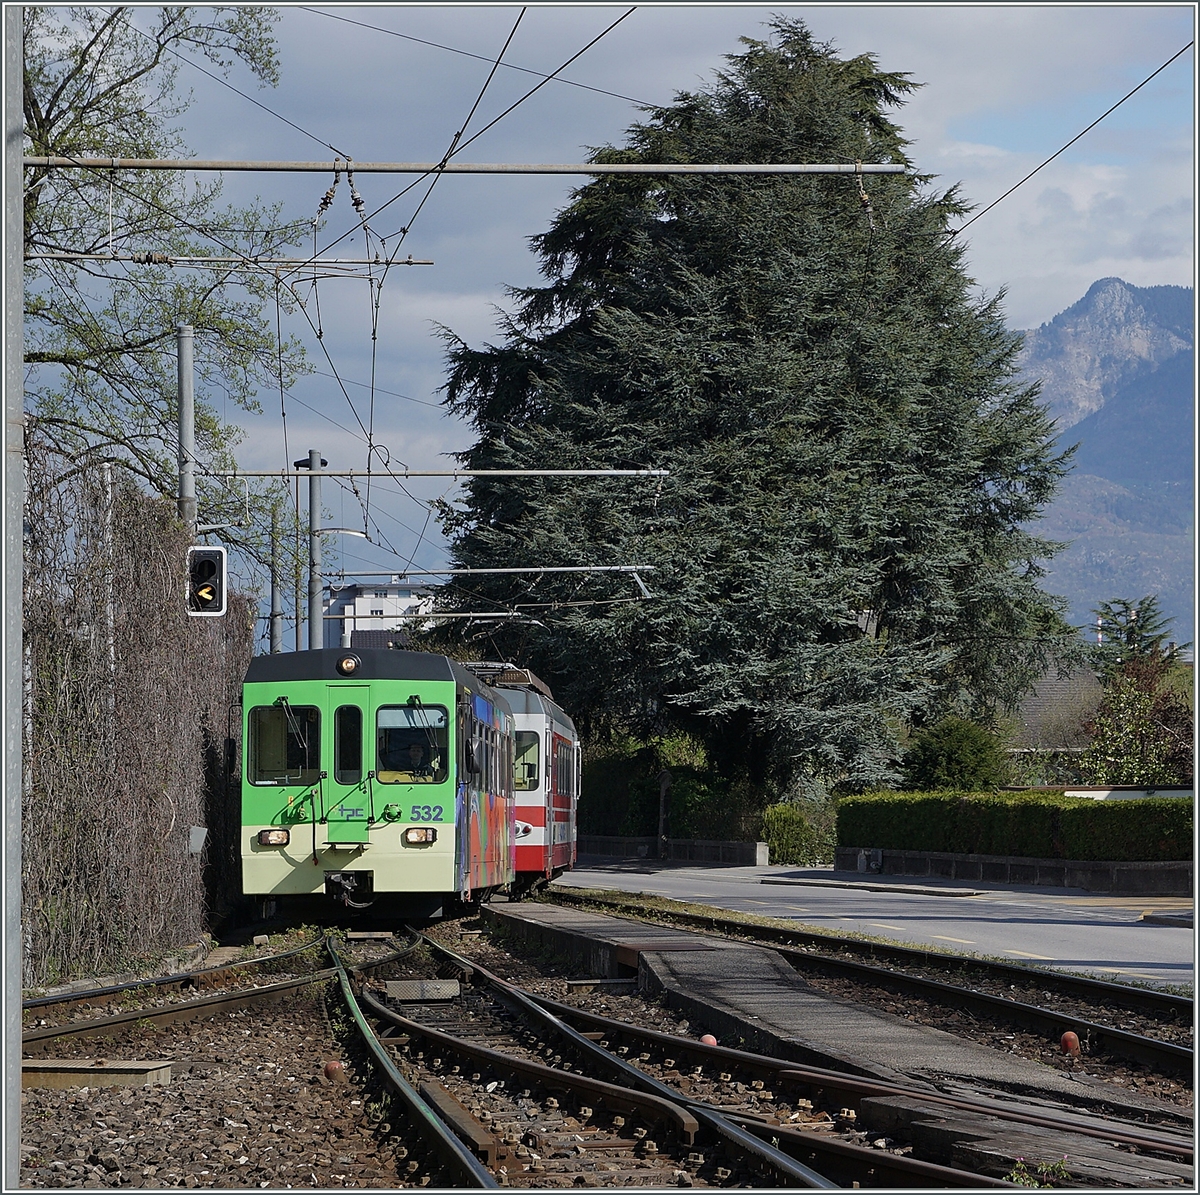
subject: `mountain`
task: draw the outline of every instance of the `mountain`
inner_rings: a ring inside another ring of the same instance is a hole
[[[1135,287],[1113,277],[1096,281],[1081,300],[1039,328],[1026,333],[1020,361],[1025,379],[1041,381],[1042,395],[1061,430],[1061,446],[1077,445],[1071,473],[1035,530],[1048,538],[1071,543],[1049,566],[1046,587],[1069,598],[1071,619],[1079,626],[1092,622],[1092,609],[1102,601],[1157,593],[1180,641],[1193,639],[1194,371],[1192,290],[1177,286]]]
[[[1177,286],[1135,287],[1117,278],[1104,278],[1093,284],[1082,299],[1037,329],[1025,332],[1025,346],[1017,361],[1025,375],[1042,380],[1043,396],[1060,427],[1065,430],[1105,406],[1117,391],[1193,345],[1192,289]]]
[[[1189,483],[1193,475],[1194,389],[1194,355],[1190,347],[1121,386],[1104,405],[1072,426],[1061,440],[1080,444],[1073,461],[1077,472],[1138,484]]]

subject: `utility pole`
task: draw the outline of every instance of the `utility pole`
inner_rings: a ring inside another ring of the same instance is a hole
[[[4,679],[3,700],[7,715],[3,732],[4,839],[4,1004],[3,1190],[16,1190],[20,1185],[21,1012],[23,965],[22,955],[21,820],[25,778],[22,737],[27,720],[17,713],[28,709],[24,692],[26,659],[22,631],[24,475],[23,362],[24,213],[23,200],[23,10],[20,4],[4,5],[5,196],[4,280],[6,301],[5,328],[3,494],[2,650]]]
[[[299,488],[297,482],[295,506],[295,535],[292,576],[293,596],[293,606],[295,614],[294,637],[294,651],[302,651],[303,641],[303,612],[301,594],[299,507]]]
[[[178,375],[178,417],[179,439],[178,449],[179,483],[178,513],[188,530],[189,542],[195,539],[197,520],[195,477],[194,371],[193,354],[193,328],[180,323],[177,327]]]
[[[310,558],[308,592],[309,650],[319,650],[323,647],[324,625],[322,605],[323,585],[321,570],[321,471],[328,463],[317,450],[311,449],[308,457],[294,462],[295,469],[309,469],[309,514]]]
[[[270,612],[269,629],[271,654],[278,654],[282,652],[283,621],[282,602],[278,571],[278,508],[273,506],[272,511],[271,534],[270,583]]]
[[[658,832],[658,858],[667,859],[669,851],[667,832],[669,812],[668,807],[668,796],[673,780],[671,772],[664,767],[658,775],[660,794]]]

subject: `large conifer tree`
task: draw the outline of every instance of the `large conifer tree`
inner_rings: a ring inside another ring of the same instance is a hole
[[[999,299],[978,298],[948,230],[966,209],[952,190],[940,194],[912,170],[895,176],[848,176],[604,176],[580,188],[546,233],[532,239],[548,284],[517,291],[501,344],[476,350],[450,335],[447,402],[474,422],[480,440],[463,458],[472,468],[665,466],[667,481],[476,481],[449,522],[458,564],[472,566],[654,563],[651,602],[619,604],[635,591],[626,577],[479,578],[449,599],[463,608],[610,599],[618,604],[540,610],[540,625],[515,624],[494,633],[488,650],[518,656],[550,675],[564,704],[592,724],[609,718],[640,733],[679,726],[699,735],[722,767],[805,787],[862,786],[895,779],[896,728],[953,710],[980,717],[1015,701],[1063,631],[1060,602],[1041,591],[1038,561],[1054,549],[1021,528],[1048,502],[1065,468],[1035,389],[1019,385],[1012,362],[1020,341],[1005,329]],[[776,20],[770,43],[749,40],[709,88],[650,111],[621,148],[595,150],[593,162],[908,162],[901,130],[886,116],[914,86],[905,75],[881,72],[871,55],[844,61],[796,20]]]

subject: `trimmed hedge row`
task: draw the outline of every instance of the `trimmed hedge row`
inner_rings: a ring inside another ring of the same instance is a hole
[[[1009,794],[942,792],[880,792],[844,798],[837,805],[837,840],[838,846],[1093,861],[1171,861],[1191,859],[1193,838],[1193,802],[1184,798],[1144,798],[1104,801],[1064,796],[1060,793],[1025,793]]]
[[[827,862],[828,845],[821,843],[819,836],[802,811],[794,805],[778,804],[767,808],[762,815],[763,826],[762,831],[763,838],[769,846],[771,864],[787,864],[811,866]]]

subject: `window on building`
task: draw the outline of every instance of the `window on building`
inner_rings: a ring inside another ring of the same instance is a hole
[[[370,608],[370,614],[376,616],[383,616],[385,612],[383,608]]]
[[[388,596],[388,592],[385,588],[385,590],[378,590],[374,591],[374,598],[385,598]]]

